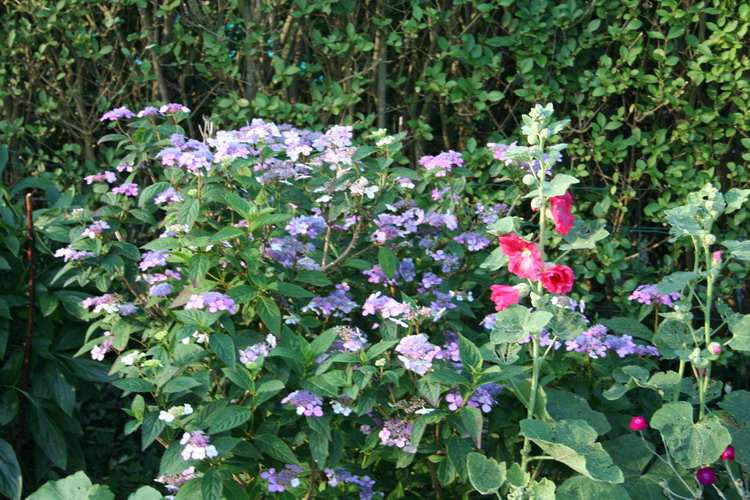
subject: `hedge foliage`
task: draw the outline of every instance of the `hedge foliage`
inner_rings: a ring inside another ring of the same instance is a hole
[[[352,123],[358,131],[384,126],[391,133],[408,131],[404,161],[450,149],[477,152],[466,164],[476,171],[476,197],[513,199],[514,190],[484,186],[497,182],[488,168],[487,141],[515,140],[517,118],[534,103],[552,101],[561,116],[570,117],[574,126],[562,137],[569,145],[564,166],[587,186],[610,189],[575,193],[579,210],[608,220],[614,227],[660,225],[658,214],[715,178],[724,190],[747,185],[750,136],[749,44],[750,1],[709,0],[696,2],[621,0],[522,1],[320,0],[269,1],[265,0],[172,1],[118,0],[31,0],[0,12],[0,37],[7,42],[0,58],[0,144],[8,144],[11,164],[4,179],[11,184],[25,175],[45,175],[65,184],[81,183],[81,175],[112,159],[114,150],[95,141],[106,132],[98,117],[115,106],[179,101],[193,110],[185,128],[197,138],[207,116],[218,126],[258,117],[308,128]],[[672,251],[664,234],[613,232],[613,245],[589,262],[588,277],[602,284],[610,271],[618,281],[626,258],[639,260],[644,269],[671,265]],[[747,216],[743,210],[729,224],[734,234]]]

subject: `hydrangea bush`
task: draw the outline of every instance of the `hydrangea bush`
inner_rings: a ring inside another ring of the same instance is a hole
[[[666,214],[675,238],[691,238],[695,246],[695,267],[633,292],[634,316],[601,319],[590,316],[576,294],[575,270],[565,264],[569,252],[588,252],[607,236],[602,222],[578,220],[569,188],[579,180],[555,170],[566,145],[555,143],[567,121],[553,121],[551,106],[538,106],[522,119],[527,146],[488,144],[500,170],[521,181],[525,194],[513,204],[478,204],[463,190],[470,172],[455,150],[424,157],[412,168],[394,161],[405,137],[380,130],[358,140],[345,125],[317,132],[255,120],[234,131],[215,130],[207,121],[200,138],[188,138],[179,124],[187,110],[178,103],[134,112],[121,107],[104,115],[116,130],[101,141],[116,141],[123,156],[101,174],[90,177],[94,204],[71,214],[70,245],[57,251],[67,263],[61,277],[98,287],[99,293],[81,302],[93,322],[80,354],[111,363],[116,385],[130,398],[127,435],[163,455],[158,479],[177,498],[398,498],[417,495],[455,499],[474,491],[506,498],[626,497],[646,491],[653,497],[698,497],[708,477],[746,491],[733,461],[723,473],[713,469],[732,444],[737,464],[750,459],[745,442],[749,392],[735,391],[721,399],[722,385],[711,378],[712,361],[748,348],[749,317],[737,315],[714,297],[714,282],[727,259],[750,259],[748,242],[717,242],[710,229],[719,216],[743,205],[749,192],[732,190],[724,197],[710,186]],[[639,322],[660,306],[656,334]],[[725,325],[709,321],[718,310],[734,337],[716,338]],[[699,330],[692,315],[699,310],[705,320]]]

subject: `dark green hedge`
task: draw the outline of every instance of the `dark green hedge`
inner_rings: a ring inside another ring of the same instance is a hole
[[[558,116],[571,118],[573,125],[564,138],[570,145],[564,166],[583,178],[586,185],[609,189],[577,192],[578,209],[605,216],[616,227],[658,224],[659,213],[711,179],[725,189],[747,185],[750,138],[750,63],[749,52],[750,1],[534,0],[511,1],[273,0],[150,1],[140,0],[30,0],[0,7],[0,104],[0,142],[9,145],[11,165],[3,179],[10,184],[25,175],[47,175],[64,184],[80,182],[82,172],[93,170],[113,152],[95,143],[107,128],[97,120],[104,111],[123,105],[138,109],[145,104],[181,101],[193,110],[188,129],[196,137],[205,117],[232,124],[258,116],[309,128],[347,122],[362,130],[383,126],[392,132],[409,130],[409,159],[449,149],[476,151],[489,140],[507,140],[519,127],[515,120],[534,103],[554,101]],[[590,274],[597,282],[629,256],[646,267],[672,264],[636,252],[653,248],[669,249],[661,234],[623,233]],[[485,156],[470,160],[478,184],[493,183]],[[477,189],[479,197],[507,196],[504,190]],[[739,211],[730,230],[740,228],[747,214]]]

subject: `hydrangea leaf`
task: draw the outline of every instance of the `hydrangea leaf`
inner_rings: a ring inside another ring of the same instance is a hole
[[[499,463],[495,460],[484,456],[478,453],[473,452],[468,454],[467,459],[467,470],[470,481],[472,485],[479,493],[484,495],[493,494],[505,483],[506,467],[504,462]]]
[[[587,477],[596,481],[616,484],[624,482],[623,472],[613,463],[609,454],[605,451],[600,443],[596,443],[597,431],[589,425],[586,421],[577,419],[558,421],[554,427],[540,420],[525,419],[520,422],[521,434],[530,439],[539,446],[549,455]]]
[[[237,355],[237,351],[234,340],[230,335],[222,333],[213,333],[209,335],[209,345],[218,358],[226,364],[230,369],[235,367]]]
[[[251,414],[249,410],[243,406],[231,405],[220,410],[216,416],[212,419],[212,423],[209,429],[209,434],[216,434],[240,426],[250,419]]]
[[[22,478],[20,467],[13,449],[7,441],[0,439],[0,494],[12,500],[20,500],[21,496]]]
[[[399,262],[398,259],[392,250],[384,246],[380,246],[378,250],[378,261],[384,274],[390,279],[394,279],[395,272]]]
[[[714,414],[707,415],[697,423],[693,423],[693,407],[689,402],[681,401],[666,404],[654,413],[651,420],[651,426],[660,431],[673,457],[678,463],[687,468],[694,468],[718,460],[721,454],[731,442],[731,437],[727,428],[722,425],[720,419]]]

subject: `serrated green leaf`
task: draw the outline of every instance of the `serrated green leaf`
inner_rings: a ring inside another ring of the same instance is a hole
[[[209,434],[216,434],[240,426],[249,420],[251,413],[246,407],[235,405],[230,405],[220,410],[216,415],[212,417],[212,423],[209,429]]]
[[[272,298],[264,296],[259,296],[256,302],[256,309],[264,325],[272,332],[278,334],[281,329],[281,314],[278,306]]]
[[[378,261],[384,274],[390,279],[393,279],[398,265],[398,259],[394,253],[387,247],[381,246],[378,250]]]
[[[236,364],[237,351],[234,340],[230,335],[222,333],[213,333],[209,335],[209,345],[218,358],[224,362],[229,368],[233,368]]]
[[[276,436],[271,434],[260,434],[256,436],[254,444],[261,452],[271,457],[286,463],[297,465],[299,465],[299,461],[289,447],[283,440]]]
[[[467,459],[467,470],[469,479],[472,485],[480,494],[487,495],[495,494],[505,482],[506,467],[504,462],[498,463],[496,460],[485,457],[478,453],[473,452],[468,454]]]

